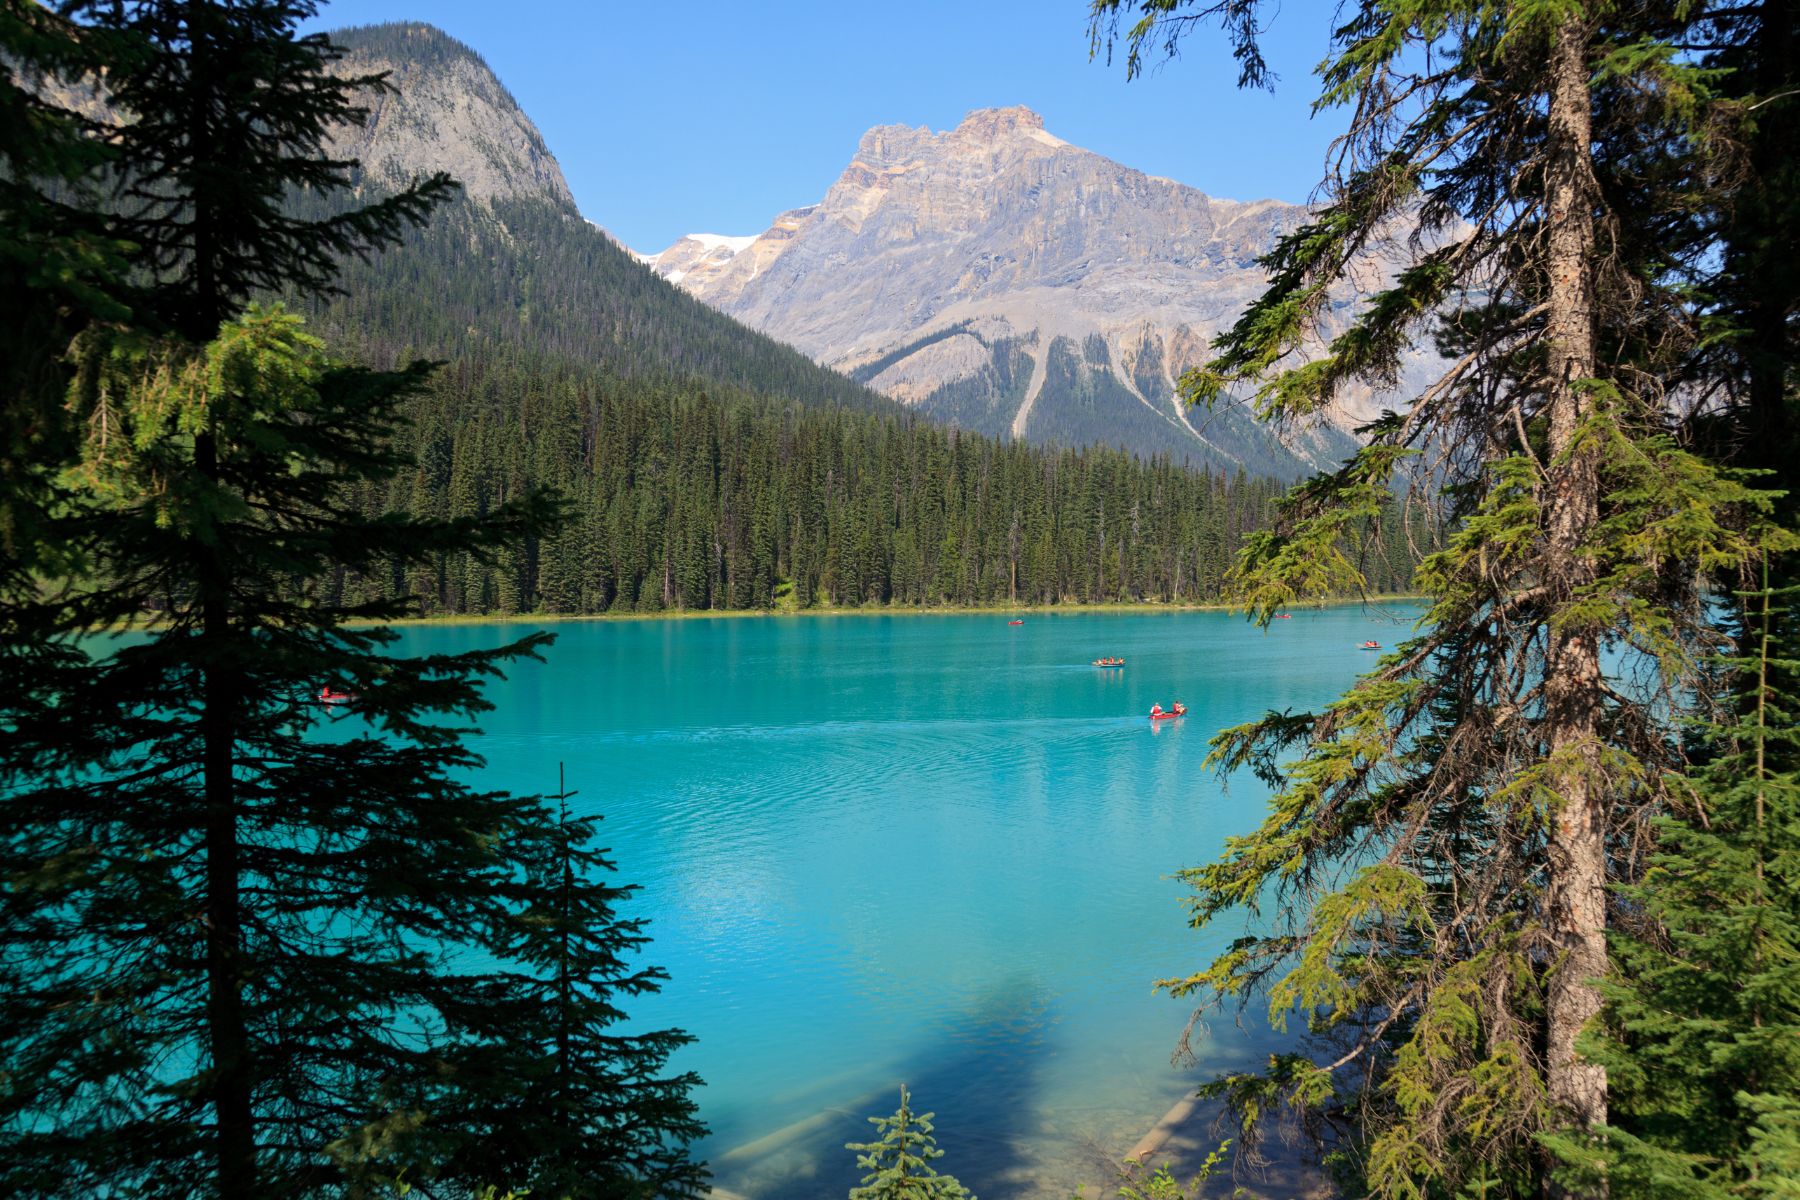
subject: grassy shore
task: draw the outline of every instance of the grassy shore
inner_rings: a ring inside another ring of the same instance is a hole
[[[1243,611],[1240,605],[1217,603],[1120,602],[1099,604],[1067,603],[1048,605],[873,605],[849,607],[816,607],[800,609],[684,610],[590,614],[557,614],[537,612],[510,614],[461,614],[404,618],[390,623],[396,626],[541,623],[713,619],[777,619],[854,616],[1052,615],[1062,613],[1097,613],[1220,612]],[[1357,597],[1336,598],[1293,606],[1295,611],[1341,607],[1425,601],[1426,597],[1416,594],[1386,593]]]

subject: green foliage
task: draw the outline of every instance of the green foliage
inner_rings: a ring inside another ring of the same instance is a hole
[[[404,462],[387,451],[393,408],[419,377],[333,367],[291,315],[254,310],[191,362],[179,345],[150,361],[125,439],[145,453],[107,462],[104,493],[80,521],[106,570],[106,587],[64,600],[64,640],[129,617],[158,594],[167,624],[144,636],[64,659],[32,692],[7,697],[5,895],[7,1073],[0,1113],[8,1132],[0,1173],[17,1195],[148,1186],[211,1177],[217,1138],[189,1115],[216,1101],[221,1033],[208,1028],[221,1003],[208,931],[233,923],[225,964],[242,1015],[240,1056],[251,1073],[259,1194],[310,1194],[333,1179],[379,1179],[404,1166],[415,1180],[468,1181],[554,1169],[564,1195],[622,1195],[649,1177],[672,1194],[691,1194],[696,1175],[679,1148],[695,1131],[685,1078],[656,1073],[681,1034],[609,1035],[623,999],[656,988],[660,973],[624,962],[643,940],[637,924],[614,916],[622,898],[585,822],[559,822],[539,800],[480,791],[459,780],[478,762],[462,744],[463,725],[485,709],[478,681],[548,643],[542,634],[494,651],[419,659],[386,654],[392,633],[363,623],[406,612],[401,601],[343,606],[322,600],[314,583],[332,564],[415,558],[451,547],[491,554],[548,515],[529,496],[476,522],[362,517],[336,501],[345,478],[378,478]],[[207,726],[223,706],[233,715],[231,806],[221,815],[205,774]],[[231,600],[206,613],[198,569],[222,551]],[[215,474],[187,469],[197,421],[215,442]],[[355,695],[350,718],[316,703],[322,683]],[[477,948],[493,966],[480,972],[453,965]]]
[[[1229,1138],[1209,1153],[1186,1184],[1176,1177],[1171,1166],[1165,1163],[1152,1169],[1136,1159],[1127,1159],[1119,1169],[1117,1196],[1120,1200],[1201,1200],[1207,1183],[1223,1164],[1231,1143]],[[1072,1200],[1082,1200],[1086,1190],[1079,1187]]]
[[[66,566],[65,551],[43,533],[55,505],[53,481],[57,467],[71,455],[71,430],[61,411],[65,379],[62,358],[72,338],[95,322],[117,320],[125,311],[123,300],[126,248],[90,210],[98,192],[98,173],[115,159],[115,151],[86,118],[46,100],[43,91],[114,60],[129,65],[135,53],[129,42],[84,31],[33,0],[0,1],[0,311],[0,587],[31,586],[32,572]]]
[[[857,1165],[867,1171],[860,1186],[850,1189],[849,1200],[975,1200],[953,1177],[939,1173],[931,1164],[945,1154],[935,1146],[931,1113],[919,1114],[911,1110],[909,1093],[902,1084],[899,1108],[891,1116],[867,1118],[876,1128],[879,1137],[868,1143],[848,1143],[845,1148],[857,1154]]]
[[[1371,519],[1390,481],[1409,482],[1418,506],[1449,531],[1414,576],[1433,603],[1417,632],[1340,700],[1315,713],[1279,713],[1218,735],[1214,765],[1251,768],[1276,787],[1268,818],[1215,863],[1185,872],[1196,926],[1247,910],[1258,924],[1211,961],[1162,985],[1210,1004],[1264,997],[1277,1024],[1294,1011],[1307,1017],[1307,1045],[1214,1084],[1251,1136],[1278,1106],[1294,1106],[1336,1132],[1336,1165],[1352,1193],[1391,1197],[1537,1195],[1547,1184],[1553,1145],[1569,1159],[1567,1186],[1599,1193],[1597,1134],[1555,1089],[1587,1069],[1554,1038],[1592,1008],[1599,926],[1610,916],[1620,946],[1666,944],[1657,927],[1675,919],[1652,898],[1674,861],[1646,870],[1645,846],[1700,853],[1658,815],[1695,812],[1680,781],[1707,745],[1682,739],[1681,717],[1712,712],[1729,681],[1708,665],[1724,639],[1715,600],[1761,558],[1792,553],[1791,509],[1768,477],[1725,468],[1720,451],[1749,431],[1766,440],[1743,457],[1791,478],[1788,383],[1795,287],[1766,249],[1793,237],[1769,182],[1792,172],[1771,149],[1752,184],[1730,144],[1757,123],[1724,97],[1723,61],[1755,61],[1769,102],[1792,86],[1791,6],[1595,6],[1557,2],[1500,7],[1409,0],[1347,7],[1320,75],[1318,108],[1350,111],[1323,204],[1266,257],[1270,286],[1181,383],[1192,403],[1245,403],[1278,424],[1308,421],[1355,385],[1392,386],[1405,351],[1434,337],[1445,371],[1404,408],[1365,429],[1370,446],[1342,469],[1297,487],[1243,549],[1228,588],[1258,620],[1309,595],[1355,589],[1358,566],[1341,553],[1346,528]],[[1243,55],[1273,6],[1193,0],[1097,0],[1093,29],[1116,36],[1130,11],[1128,74],[1197,25],[1218,21]],[[1336,283],[1377,249],[1405,247],[1401,263],[1318,355],[1310,354]],[[1780,1130],[1784,1102],[1732,1091],[1703,1083],[1719,1120]],[[1592,890],[1613,882],[1628,899],[1575,916],[1576,842],[1592,853]],[[1685,1143],[1652,1170],[1638,1148],[1632,1180],[1677,1178]],[[1690,417],[1676,396],[1723,396],[1724,416]],[[1628,1112],[1637,1078],[1624,1049],[1610,1057]],[[1581,1113],[1604,1112],[1604,1080],[1585,1073]],[[1732,911],[1759,928],[1771,922],[1762,896]],[[1757,144],[1792,146],[1789,132],[1752,132]],[[1764,222],[1755,232],[1734,225],[1747,210]],[[1787,38],[1771,70],[1771,29]],[[1705,1075],[1694,1063],[1673,1089]]]
[[[342,260],[392,245],[456,189],[442,172],[390,196],[368,199],[319,218],[295,212],[288,202],[296,191],[327,195],[351,187],[351,164],[326,157],[322,147],[333,128],[366,120],[366,102],[386,86],[379,76],[344,76],[326,69],[341,56],[325,36],[297,34],[298,24],[318,14],[318,0],[251,0],[236,4],[80,0],[65,6],[79,21],[144,50],[134,69],[106,74],[107,102],[119,116],[108,130],[119,170],[107,226],[131,245],[134,261],[146,269],[132,307],[140,328],[160,323],[194,343],[204,343],[252,293],[290,289],[308,295],[332,289]]]
[[[1696,731],[1712,755],[1690,773],[1681,805],[1659,821],[1658,851],[1642,881],[1620,892],[1653,923],[1641,931],[1620,930],[1613,940],[1618,971],[1607,983],[1607,1023],[1589,1040],[1588,1051],[1608,1066],[1613,1088],[1613,1125],[1597,1140],[1563,1137],[1553,1142],[1572,1178],[1603,1176],[1627,1194],[1649,1198],[1776,1197],[1790,1195],[1800,1167],[1800,883],[1800,729],[1795,697],[1780,681],[1800,664],[1777,656],[1796,590],[1763,588],[1745,594],[1748,625],[1740,631],[1741,652],[1718,663],[1719,670],[1747,684],[1740,701]]]
[[[497,570],[452,560],[413,576],[346,577],[347,594],[418,593],[431,613],[649,611],[768,608],[782,586],[801,603],[840,606],[1215,600],[1240,538],[1265,524],[1276,487],[1263,478],[1187,469],[1165,458],[1139,462],[1116,450],[1058,451],[951,431],[925,423],[675,291],[582,220],[542,202],[519,200],[492,207],[464,201],[382,258],[344,264],[347,294],[311,306],[317,326],[370,362],[395,363],[422,351],[454,362],[412,408],[407,441],[421,469],[383,494],[363,492],[365,512],[474,513],[525,486],[553,487],[570,500],[577,517],[551,544],[529,543]],[[1412,558],[1388,504],[1333,552],[1362,566],[1377,591],[1406,591]],[[1113,444],[1129,430],[1098,427],[1100,391],[1118,386],[1111,373],[1088,370],[1065,338],[1050,353],[1077,405],[1048,436]],[[941,410],[963,426],[991,426],[990,394],[1023,396],[1031,360],[1012,340],[992,345],[993,366]],[[1130,398],[1127,407],[1166,433],[1167,422]],[[539,319],[515,319],[527,302]]]
[[[362,488],[356,502],[369,516],[398,509],[422,515],[476,515],[530,485],[554,489],[570,500],[575,519],[553,536],[527,539],[517,557],[490,564],[451,555],[416,571],[344,572],[333,581],[345,598],[417,594],[428,613],[543,611],[562,613],[770,608],[782,588],[797,607],[1155,601],[1194,603],[1218,599],[1234,552],[1249,533],[1267,524],[1278,487],[1266,480],[1181,469],[1165,459],[1143,462],[1110,450],[1058,451],[964,435],[905,417],[799,406],[650,385],[567,364],[515,368],[505,354],[480,352],[461,359],[412,404],[400,444],[419,464],[383,488]],[[1347,523],[1339,554],[1381,592],[1405,591],[1410,581],[1411,554],[1390,498],[1371,521]]]
[[[704,1166],[689,1159],[686,1145],[706,1133],[690,1093],[701,1081],[693,1074],[667,1075],[668,1057],[694,1039],[676,1029],[627,1034],[617,1028],[628,1016],[623,1006],[633,997],[659,992],[667,973],[636,961],[650,942],[642,920],[622,920],[617,911],[636,889],[603,884],[615,867],[602,853],[590,850],[594,822],[572,820],[566,808],[573,791],[558,789],[561,871],[524,914],[527,937],[519,956],[532,967],[533,983],[522,987],[517,1000],[541,1015],[540,1061],[518,1077],[504,1097],[479,1096],[463,1112],[439,1111],[437,1120],[461,1130],[486,1126],[497,1103],[530,1114],[526,1121],[513,1116],[506,1144],[482,1151],[483,1160],[505,1162],[504,1177],[529,1180],[534,1191],[566,1200],[698,1199],[708,1191]]]
[[[70,4],[80,26],[6,6],[4,60],[82,72],[109,46],[107,93],[125,114],[69,172],[51,162],[69,131],[94,132],[44,99],[35,135],[6,141],[6,181],[47,188],[10,192],[9,210],[35,220],[50,193],[83,201],[73,232],[99,229],[121,269],[22,284],[45,337],[33,373],[0,404],[54,423],[28,433],[40,457],[13,529],[33,539],[0,589],[0,646],[9,674],[0,702],[0,881],[0,1184],[12,1195],[367,1195],[401,1181],[464,1194],[491,1179],[553,1178],[566,1196],[694,1195],[702,1181],[684,1146],[697,1132],[686,1078],[662,1072],[680,1032],[617,1035],[622,1002],[659,986],[661,973],[626,962],[643,942],[585,822],[562,820],[539,798],[483,791],[468,782],[481,762],[465,743],[487,679],[549,644],[542,634],[474,654],[398,657],[388,623],[417,609],[398,594],[343,598],[333,574],[416,570],[447,555],[489,566],[556,528],[560,505],[528,486],[474,512],[437,516],[362,511],[359,501],[413,467],[398,437],[430,365],[377,370],[342,365],[281,305],[240,307],[254,291],[327,289],[338,259],[386,245],[448,190],[442,178],[366,206],[306,217],[286,209],[291,190],[347,187],[352,166],[322,157],[324,130],[359,115],[352,98],[376,80],[333,77],[329,42],[296,34],[310,2]],[[9,224],[2,256],[10,271],[31,241]],[[321,704],[323,687],[349,696],[344,706]],[[41,180],[10,173],[42,160]]]

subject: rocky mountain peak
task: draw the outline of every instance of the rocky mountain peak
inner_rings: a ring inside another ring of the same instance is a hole
[[[1349,443],[1342,430],[1368,416],[1380,397],[1362,397],[1336,416],[1341,424],[1281,445],[1240,411],[1194,414],[1178,398],[1177,381],[1266,284],[1259,256],[1308,216],[1305,207],[1273,201],[1233,202],[1146,174],[1055,138],[1036,111],[1017,106],[974,110],[950,131],[895,125],[872,128],[819,204],[784,214],[744,246],[686,240],[653,259],[653,269],[703,300],[928,415],[998,436],[1076,444],[1101,441],[1223,466],[1237,462],[1286,476],[1336,461]],[[1384,268],[1373,263],[1358,287],[1378,286]]]
[[[347,54],[333,69],[342,74],[387,73],[391,92],[367,96],[368,117],[362,126],[342,128],[331,142],[332,154],[359,160],[366,175],[391,187],[443,169],[463,184],[465,197],[480,201],[522,198],[544,199],[573,211],[575,204],[559,166],[540,133],[482,58],[472,49],[431,25],[414,21],[339,29],[329,35]]]
[[[953,132],[960,138],[990,143],[1021,134],[1027,135],[1045,130],[1043,116],[1021,105],[1017,106],[973,110],[967,114]]]

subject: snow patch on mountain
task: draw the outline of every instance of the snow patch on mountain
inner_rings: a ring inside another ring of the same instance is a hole
[[[734,255],[746,249],[757,240],[760,234],[740,236],[723,235],[710,233],[694,233],[686,235],[686,239],[696,242],[709,252],[725,249]]]

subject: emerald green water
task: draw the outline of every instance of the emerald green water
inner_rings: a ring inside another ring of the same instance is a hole
[[[581,812],[598,813],[624,880],[642,885],[631,912],[652,919],[650,958],[673,976],[663,996],[635,1005],[634,1019],[686,1028],[700,1039],[676,1063],[705,1077],[700,1106],[714,1133],[702,1147],[720,1188],[759,1200],[841,1197],[859,1174],[843,1144],[868,1132],[863,1116],[892,1111],[903,1080],[937,1121],[945,1168],[985,1198],[1068,1196],[1098,1152],[1121,1155],[1202,1077],[1267,1054],[1263,1030],[1216,1020],[1192,1067],[1169,1061],[1188,1007],[1152,991],[1153,980],[1195,969],[1243,927],[1233,920],[1199,933],[1186,928],[1175,869],[1204,862],[1261,819],[1265,792],[1248,777],[1224,785],[1202,768],[1211,732],[1271,710],[1324,703],[1373,663],[1357,642],[1397,640],[1411,611],[1346,608],[1296,613],[1264,634],[1226,613],[1041,615],[891,616],[558,623],[546,664],[525,664],[489,693],[499,707],[483,720],[484,783],[527,791],[552,791],[561,761]],[[498,645],[521,628],[474,625],[407,629],[403,653]],[[1147,709],[1181,699],[1191,707],[1185,719],[1152,726]],[[1123,671],[1089,667],[1101,655],[1124,655]]]

